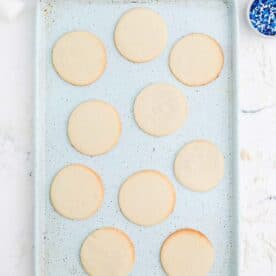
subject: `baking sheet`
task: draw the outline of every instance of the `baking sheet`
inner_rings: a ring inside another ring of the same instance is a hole
[[[238,227],[238,172],[237,113],[238,109],[237,34],[236,9],[234,1],[221,0],[131,1],[83,1],[65,0],[51,1],[43,0],[38,3],[37,12],[36,107],[35,146],[36,150],[35,167],[35,201],[36,205],[35,240],[35,275],[59,276],[86,275],[81,266],[79,258],[80,246],[88,234],[98,228],[105,226],[113,226],[124,230],[133,240],[136,250],[136,261],[132,276],[142,276],[165,275],[160,265],[159,254],[162,243],[169,234],[180,228],[195,228],[206,234],[213,243],[216,253],[216,260],[210,276],[235,276],[239,274],[238,255],[239,248]],[[162,224],[151,227],[140,227],[128,221],[120,212],[117,200],[118,190],[123,181],[131,174],[141,169],[156,169],[164,173],[173,181],[177,194],[176,208],[172,215]],[[107,101],[116,107],[121,117],[123,130],[119,145],[112,151],[100,157],[88,157],[80,154],[69,143],[66,132],[68,116],[78,104],[89,99],[99,99]],[[56,40],[64,33],[73,30],[85,30],[90,31],[102,39],[107,49],[108,57],[108,66],[103,76],[95,83],[86,87],[75,87],[61,80],[54,70],[51,63],[51,49]],[[72,221],[62,217],[54,211],[50,203],[49,192],[52,179],[61,168],[72,163],[81,163],[96,170],[102,177],[105,187],[105,199],[102,207],[96,216],[84,221]],[[169,32],[168,44],[162,55],[154,61],[142,64],[133,64],[121,57],[113,44],[113,32],[117,21],[124,12],[133,7],[148,7],[160,13],[167,23]],[[187,97],[190,111],[186,126],[173,135],[161,138],[152,137],[142,132],[135,123],[132,112],[134,99],[141,89],[150,84],[158,82],[166,82],[180,88]],[[178,82],[169,71],[168,64],[169,52],[174,43],[184,35],[193,32],[201,32],[209,34],[219,41],[225,52],[225,64],[221,76],[214,82],[206,86],[195,88],[187,87]],[[217,188],[207,193],[195,193],[186,189],[177,182],[173,173],[173,164],[176,154],[183,145],[195,139],[207,139],[217,144],[225,156],[226,171],[224,179]]]

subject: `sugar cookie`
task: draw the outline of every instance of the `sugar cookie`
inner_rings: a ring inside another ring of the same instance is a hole
[[[176,177],[180,183],[194,191],[203,192],[207,191],[215,187],[220,182],[223,177],[224,173],[224,158],[217,146],[212,143],[207,141],[199,140],[190,143],[186,145],[181,149],[176,158],[174,165],[174,169]]]
[[[102,203],[104,195],[104,190],[102,182],[100,177],[92,170],[82,165],[75,164],[67,166],[57,173],[53,181],[51,187],[50,195],[52,204],[55,210],[63,216],[70,219],[86,219],[94,214],[98,210]]]
[[[220,74],[223,67],[224,61],[224,56],[223,51],[221,47],[216,40],[205,34],[194,33],[186,36],[176,43],[171,51],[169,61],[169,65],[172,72],[176,78],[184,84],[190,86],[200,86],[205,85],[211,82],[217,78]]]
[[[69,119],[68,128],[68,134],[71,144],[80,152],[87,155],[94,156],[103,154],[109,151],[118,143],[121,132],[121,124],[119,116],[117,112],[110,104],[97,100],[92,100],[80,104],[72,113]]]
[[[175,191],[173,186],[169,179],[158,171],[146,170],[145,171],[141,171],[134,174],[127,179],[122,186],[119,193],[119,203],[122,213],[131,221],[139,225],[148,226],[154,225],[162,222],[173,212],[175,205]]]
[[[107,61],[105,48],[101,40],[91,33],[83,31],[68,32],[58,40],[55,45],[52,52],[52,60],[54,67],[61,78],[66,81],[74,85],[81,86],[88,85],[96,81],[103,73],[105,69]]]
[[[165,47],[167,42],[168,36],[168,32],[166,24],[161,16],[157,13],[147,8],[133,8],[125,13],[120,19],[116,27],[114,36],[115,44],[120,53],[127,59],[133,62],[140,63],[149,61],[155,58],[161,54]]]
[[[177,130],[182,127],[186,119],[188,111],[186,99],[183,93],[177,88],[171,85],[158,83],[151,85],[142,90],[142,91],[137,97],[135,101],[134,108],[134,113],[137,124],[147,133],[156,136],[163,136],[168,135],[173,133]]]
[[[205,235],[198,231],[191,229],[183,229],[177,231],[168,237],[163,244],[161,250],[161,259],[162,265],[167,274],[171,276],[207,276],[212,267],[214,262],[215,254],[213,247],[211,243]]]
[[[102,228],[93,232],[87,237],[82,246],[80,252],[81,262],[85,270],[89,275],[98,276],[107,276],[111,275],[122,276],[127,276],[132,270],[134,265],[135,259],[135,251],[134,246],[132,242],[126,234],[120,230],[115,228]]]

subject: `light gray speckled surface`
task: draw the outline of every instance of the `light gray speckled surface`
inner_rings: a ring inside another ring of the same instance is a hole
[[[236,224],[236,172],[232,162],[237,158],[234,129],[235,121],[234,113],[236,106],[235,68],[231,61],[235,61],[236,34],[235,9],[230,0],[227,5],[223,0],[196,0],[177,1],[172,3],[166,0],[155,2],[141,0],[139,4],[126,1],[61,1],[54,3],[47,0],[41,6],[38,29],[43,35],[39,35],[38,44],[39,57],[38,62],[39,77],[37,114],[39,121],[36,140],[38,152],[36,161],[38,177],[35,185],[39,185],[37,194],[38,226],[37,275],[85,275],[79,260],[79,252],[82,242],[90,232],[100,227],[111,226],[124,230],[134,242],[136,254],[136,262],[131,275],[136,276],[164,275],[159,259],[160,248],[165,238],[177,229],[186,228],[195,228],[205,233],[212,242],[216,252],[216,261],[209,276],[235,276],[237,249]],[[164,223],[151,227],[140,227],[129,222],[120,212],[117,197],[120,186],[127,177],[137,171],[145,169],[154,169],[165,173],[172,181],[176,190],[176,207],[173,213]],[[51,60],[52,47],[58,38],[66,32],[79,29],[91,31],[101,38],[107,49],[108,65],[104,74],[96,83],[85,87],[76,87],[62,81],[53,68]],[[68,116],[77,105],[91,99],[100,99],[110,103],[118,110],[122,121],[122,133],[118,146],[105,155],[91,158],[80,154],[69,144],[66,131]],[[65,219],[55,212],[49,200],[49,191],[51,182],[55,174],[64,166],[72,163],[81,163],[97,171],[103,179],[105,188],[105,197],[103,205],[96,215],[84,221],[73,221]],[[114,46],[113,33],[117,21],[124,12],[132,8],[141,6],[150,8],[158,12],[166,21],[169,32],[168,42],[162,55],[150,62],[142,64],[131,63],[123,58]],[[174,78],[168,67],[168,57],[172,45],[184,35],[193,32],[204,32],[218,40],[224,50],[225,61],[223,70],[219,78],[211,84],[201,87],[185,87]],[[178,87],[187,97],[189,113],[186,125],[174,134],[160,138],[152,137],[141,131],[135,122],[132,110],[135,97],[145,86],[157,82],[165,82]],[[176,154],[184,144],[196,139],[207,139],[218,145],[225,158],[225,175],[219,186],[207,193],[194,193],[182,187],[176,180],[172,168]]]

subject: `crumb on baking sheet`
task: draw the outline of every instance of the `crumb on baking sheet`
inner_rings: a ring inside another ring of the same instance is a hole
[[[41,13],[43,17],[44,15],[46,25],[49,27],[51,24],[55,23],[55,8],[56,0],[45,0],[41,7],[42,8]]]

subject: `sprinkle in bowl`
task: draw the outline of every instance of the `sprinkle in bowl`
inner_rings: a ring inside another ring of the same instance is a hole
[[[247,17],[250,25],[256,32],[264,37],[272,38],[276,38],[276,0],[250,0],[248,6],[247,13]]]

